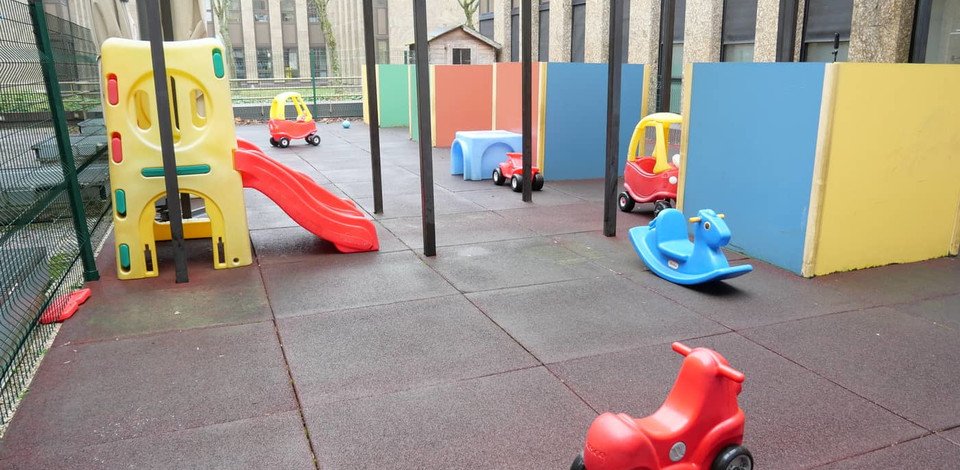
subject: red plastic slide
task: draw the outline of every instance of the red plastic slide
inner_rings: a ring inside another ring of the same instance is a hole
[[[330,241],[340,251],[346,253],[379,250],[379,242],[375,226],[351,201],[339,198],[317,184],[307,176],[285,166],[265,155],[258,147],[242,139],[238,139],[238,149],[235,155],[234,167],[241,174],[244,187],[255,189],[266,195],[302,227],[321,238]]]

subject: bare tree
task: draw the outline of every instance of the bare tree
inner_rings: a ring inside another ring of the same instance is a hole
[[[312,0],[317,7],[321,30],[323,33],[327,52],[328,72],[328,76],[339,76],[340,72],[340,67],[339,58],[337,52],[337,44],[327,10],[329,0]],[[311,74],[314,72],[311,69]]]
[[[230,37],[228,21],[228,14],[232,0],[211,0],[211,8],[216,19],[217,27],[216,37],[223,42],[224,46],[223,55],[226,69],[229,71],[229,78],[235,78],[234,62],[232,57],[233,53],[233,49]]]
[[[479,4],[479,0],[457,0],[458,4],[462,7],[465,15],[465,25],[475,29],[474,16],[478,10]]]

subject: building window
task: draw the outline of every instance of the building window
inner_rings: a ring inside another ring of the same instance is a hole
[[[281,0],[280,6],[281,14],[281,18],[282,22],[286,23],[290,23],[295,22],[295,0]]]
[[[494,13],[479,13],[479,32],[483,35],[490,39],[493,39],[494,33]]]
[[[288,78],[297,78],[300,76],[299,69],[299,56],[296,48],[286,48],[284,51],[284,75]]]
[[[404,51],[404,64],[416,64],[414,46],[415,45],[411,44],[408,49]]]
[[[471,50],[467,48],[453,48],[453,59],[452,63],[456,65],[467,65],[471,64]]]
[[[258,78],[273,78],[273,66],[271,50],[268,48],[257,48],[256,54],[257,60],[257,68]]]
[[[377,7],[375,10],[375,33],[378,35],[388,35],[388,11],[386,7]]]
[[[269,12],[267,2],[267,0],[254,0],[253,5],[253,14],[255,22],[269,22]]]
[[[510,61],[515,62],[519,61],[520,35],[521,23],[518,6],[512,8],[511,15]],[[516,0],[513,0],[515,4]]]
[[[231,1],[228,7],[227,16],[228,22],[241,23],[241,9],[239,1]]]
[[[319,77],[323,77],[327,76],[327,64],[326,47],[310,47],[310,61],[312,76]]]
[[[549,30],[550,26],[549,21],[549,11],[550,5],[549,0],[542,0],[539,4],[538,57],[538,61],[545,62],[549,61]]]
[[[487,13],[492,13],[493,9],[493,0],[480,0],[478,10],[480,14]]]
[[[624,0],[622,24],[622,63],[627,63],[629,55],[630,22],[631,4],[630,0]]]
[[[917,4],[911,62],[925,63],[960,64],[960,3],[953,0],[919,0]]]
[[[847,61],[851,27],[853,4],[853,0],[807,0],[804,17],[803,40],[801,51],[801,61],[810,62],[834,62],[834,44],[835,36],[839,34],[839,46],[836,57],[836,61]]]
[[[319,23],[320,19],[319,18],[319,13],[316,4],[313,0],[307,0],[307,15],[308,23],[315,23],[313,24]]]
[[[728,62],[753,62],[756,30],[757,0],[724,0],[723,11],[721,42],[721,61]]]
[[[236,79],[247,79],[246,70],[246,65],[244,53],[243,49],[234,47],[232,52],[234,65],[234,74]]]
[[[389,51],[389,43],[387,39],[377,39],[376,44],[376,59],[377,63],[382,64],[390,64]]]
[[[585,42],[585,26],[586,0],[573,0],[572,7],[571,42],[571,62],[584,62]]]

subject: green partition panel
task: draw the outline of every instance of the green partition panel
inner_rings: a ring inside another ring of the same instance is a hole
[[[409,65],[401,64],[379,64],[378,69],[378,90],[379,118],[381,127],[403,127],[409,124],[410,109],[409,94],[409,80],[408,73]]]

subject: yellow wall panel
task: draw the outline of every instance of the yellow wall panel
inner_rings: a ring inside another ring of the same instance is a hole
[[[918,261],[948,255],[955,236],[960,196],[960,67],[950,65],[866,64],[833,64],[833,112],[829,131],[820,135],[828,139],[818,157],[823,179],[823,191],[816,223],[818,230],[812,273],[817,275],[888,264]]]

